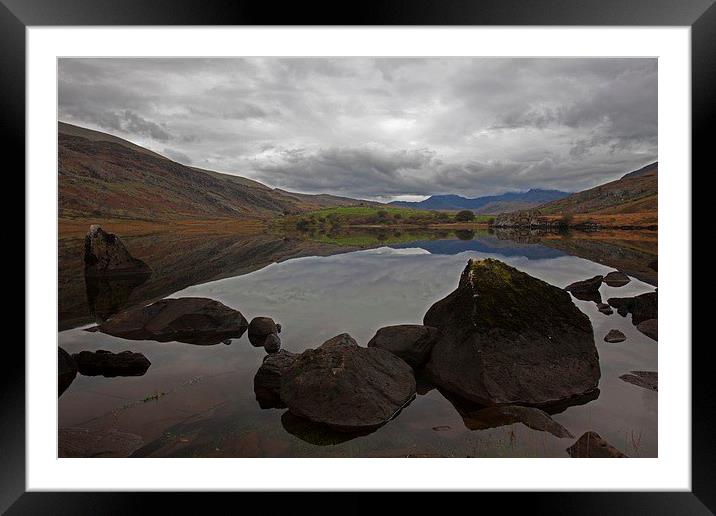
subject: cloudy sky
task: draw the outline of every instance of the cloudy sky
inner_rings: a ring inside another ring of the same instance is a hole
[[[60,59],[59,64],[59,120],[117,135],[189,165],[253,178],[273,187],[309,193],[331,193],[376,200],[421,199],[432,194],[454,193],[470,197],[546,187],[575,192],[613,179],[657,159],[657,63],[655,59],[334,58],[166,59]]]

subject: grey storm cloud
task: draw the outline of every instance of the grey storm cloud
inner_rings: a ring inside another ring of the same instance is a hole
[[[540,187],[574,191],[612,180],[657,158],[657,59],[605,58],[195,58],[65,58],[58,61],[59,120],[115,134],[186,164],[253,178],[271,186],[309,193],[330,193],[382,200],[447,193],[475,196]]]

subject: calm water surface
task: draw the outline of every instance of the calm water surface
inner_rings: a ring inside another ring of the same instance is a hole
[[[59,345],[70,353],[99,349],[142,352],[152,363],[144,376],[111,378],[78,376],[59,400],[59,427],[114,429],[139,435],[145,443],[135,456],[222,456],[245,457],[380,456],[563,457],[574,439],[557,437],[516,423],[483,430],[468,430],[456,407],[437,390],[425,388],[395,419],[371,434],[356,437],[324,435],[286,415],[286,409],[261,409],[254,396],[253,379],[266,352],[250,345],[246,335],[228,345],[200,346],[174,342],[130,341],[83,330],[89,323],[59,333]],[[384,325],[421,322],[428,307],[456,288],[460,273],[470,258],[495,258],[559,287],[615,269],[561,250],[569,246],[520,243],[485,234],[469,239],[424,239],[361,250],[320,251],[270,264],[248,273],[197,284],[171,293],[168,297],[200,296],[212,298],[241,311],[245,317],[270,316],[283,325],[281,336],[284,348],[295,353],[316,346],[336,334],[347,332],[363,345]],[[592,429],[630,456],[657,457],[657,394],[622,381],[618,376],[633,370],[657,370],[657,343],[636,330],[629,317],[601,314],[593,303],[574,299],[575,304],[591,318],[602,371],[598,398],[552,415],[576,437]],[[655,290],[653,286],[634,277],[622,288],[601,287],[602,298],[631,296]],[[615,327],[627,336],[626,342],[610,344],[602,341],[605,334]]]

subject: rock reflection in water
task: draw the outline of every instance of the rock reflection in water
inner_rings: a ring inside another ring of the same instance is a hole
[[[129,299],[134,289],[149,280],[150,274],[144,275],[137,275],[119,278],[106,278],[89,276],[85,276],[86,294],[90,312],[98,323],[106,320],[129,306]]]
[[[284,429],[289,433],[310,444],[321,446],[335,445],[361,437],[375,432],[377,428],[348,432],[338,431],[327,426],[313,423],[303,418],[294,415],[289,411],[285,411],[281,417],[281,423]]]

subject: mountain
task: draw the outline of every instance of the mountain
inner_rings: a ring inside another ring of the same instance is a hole
[[[456,195],[435,195],[418,202],[394,201],[388,204],[402,207],[432,210],[471,210],[478,214],[493,214],[535,207],[541,204],[566,197],[569,193],[556,190],[532,189],[526,192],[510,192],[499,195],[471,198],[467,198]]]
[[[298,213],[332,206],[365,204],[371,205],[376,203],[328,195],[311,195],[294,193],[272,188],[247,178],[205,170],[180,164],[145,148],[109,134],[59,122],[58,129],[59,218],[64,219],[110,219],[143,220],[154,222],[197,219],[266,219],[282,214]]]
[[[572,194],[564,198],[541,205],[538,209],[543,215],[560,214],[593,214],[610,215],[658,212],[658,162],[654,162],[638,170],[626,174],[619,179],[584,191]]]

